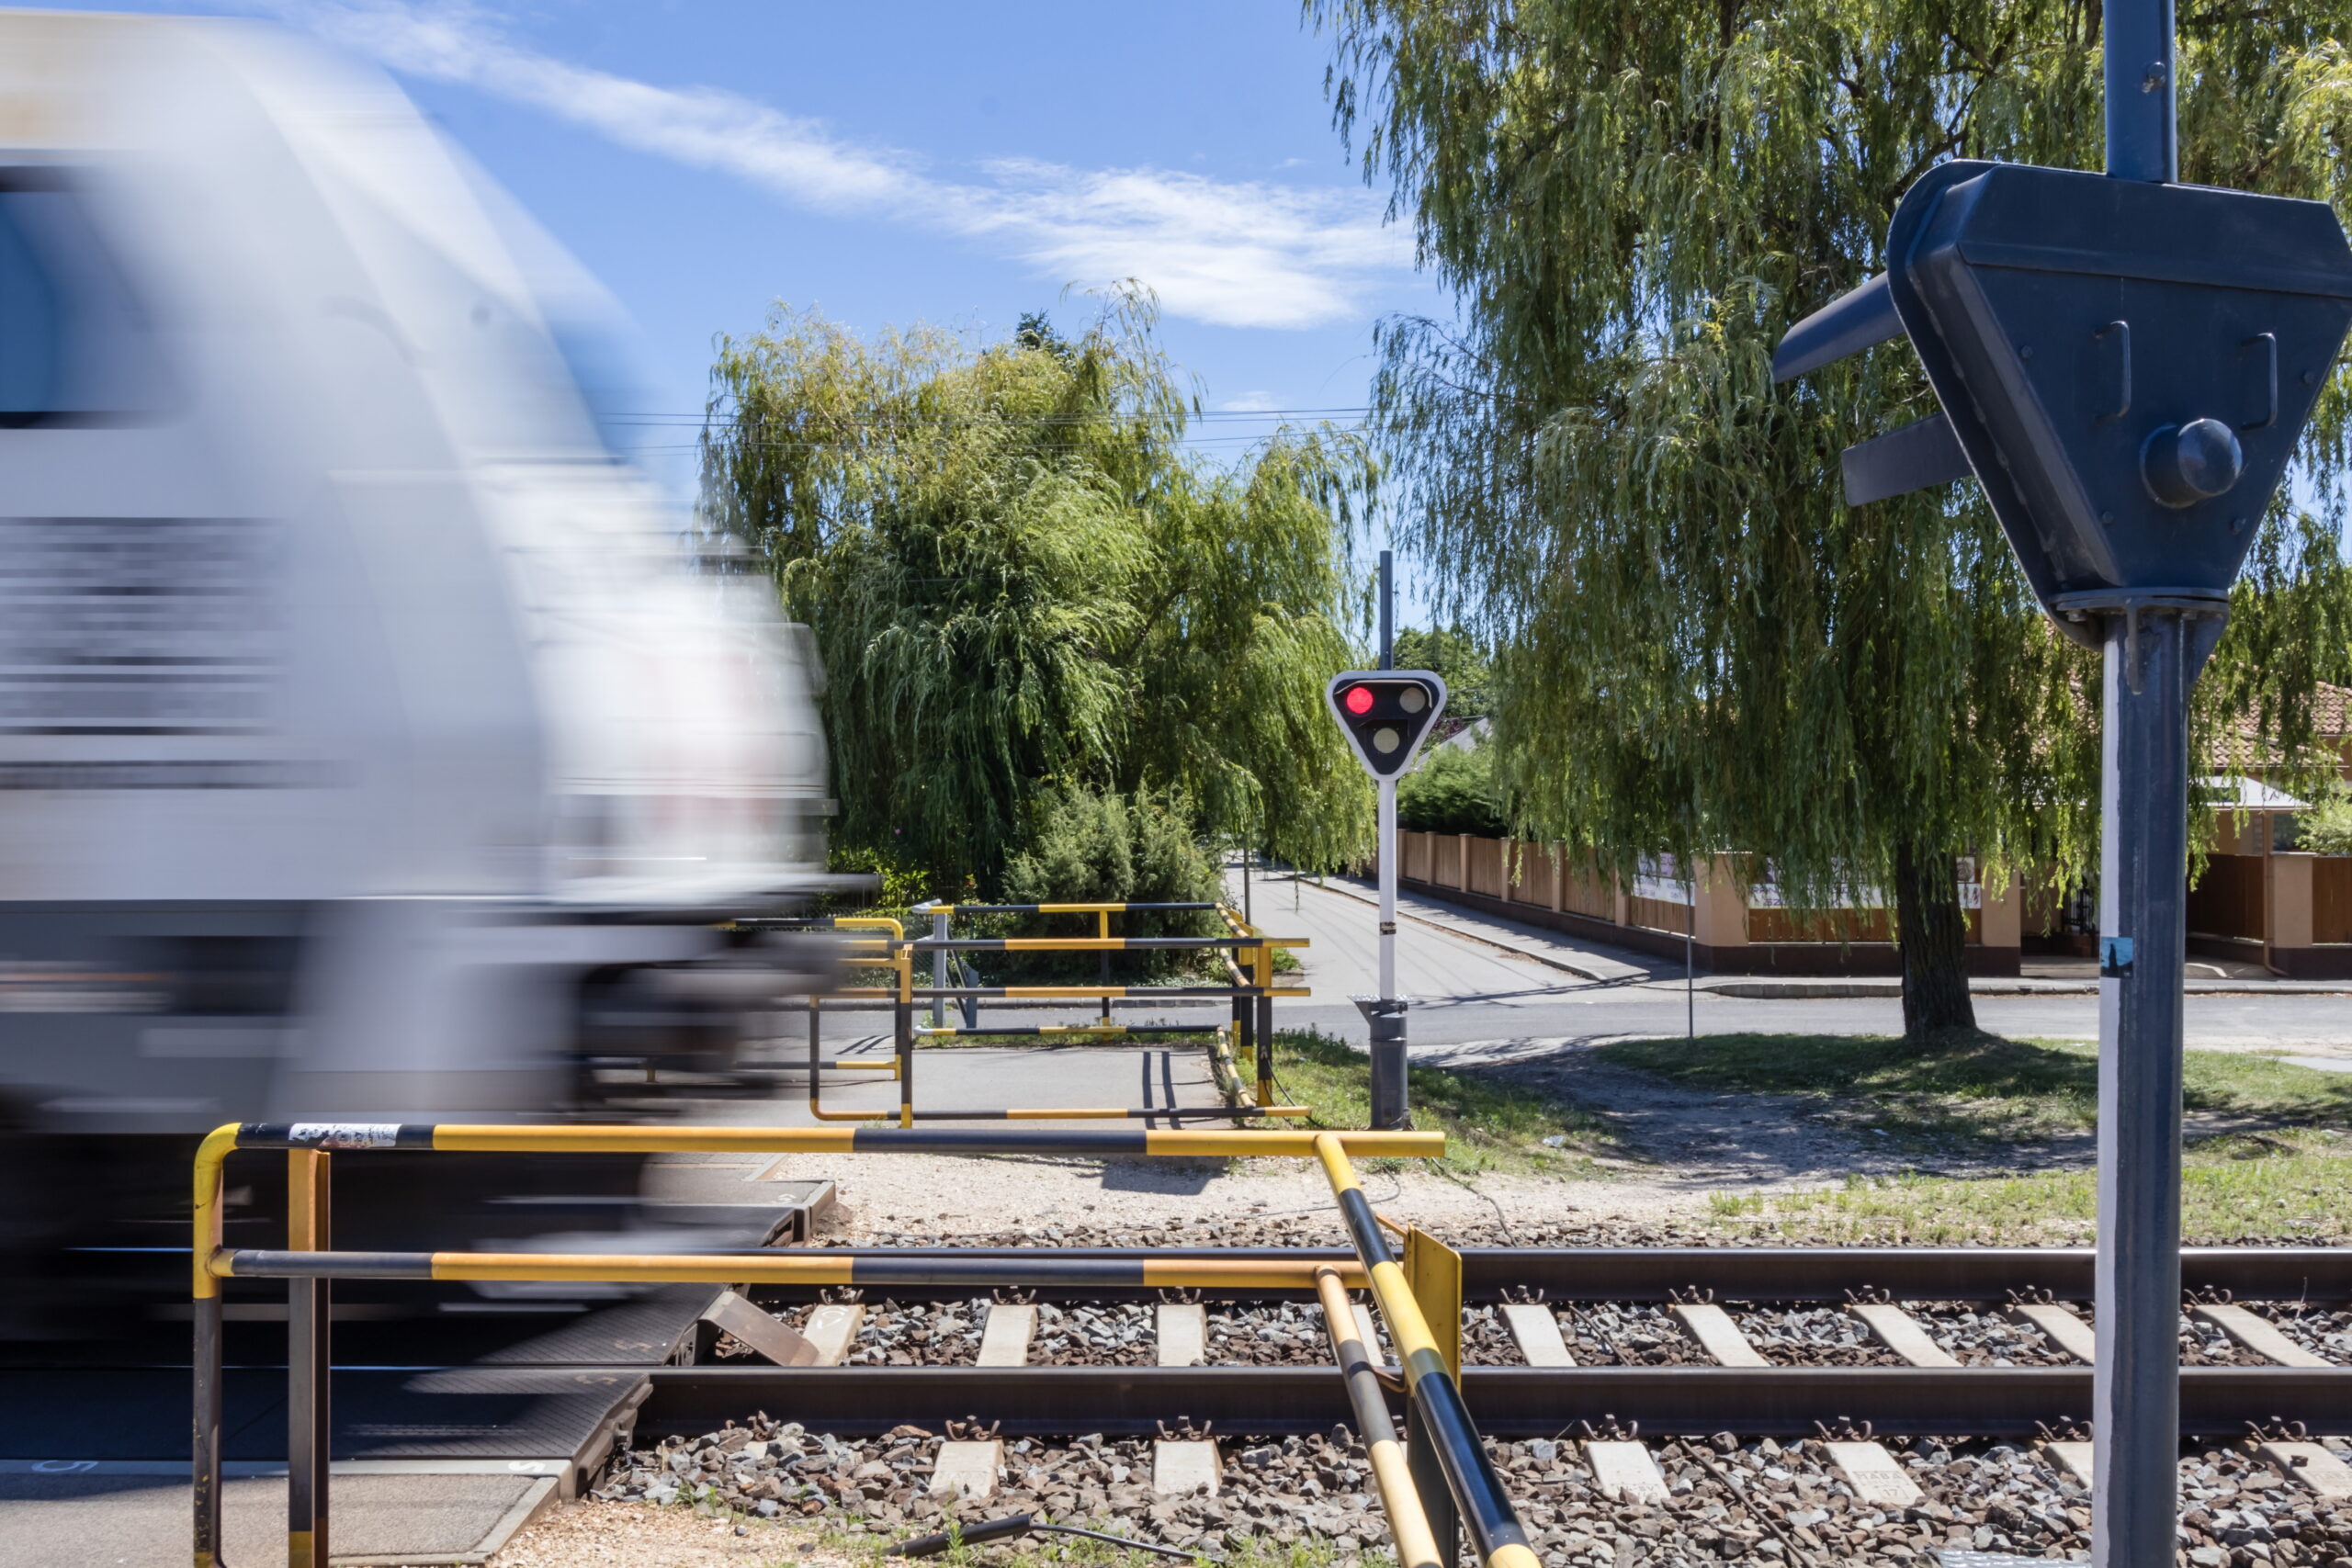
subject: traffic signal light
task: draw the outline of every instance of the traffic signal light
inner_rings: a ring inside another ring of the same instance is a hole
[[[1391,778],[1404,772],[1445,705],[1448,692],[1442,679],[1430,671],[1377,671],[1343,672],[1331,681],[1327,694],[1333,714],[1366,771],[1377,778]]]
[[[1774,357],[1775,378],[1784,380],[1907,333],[1944,412],[1845,452],[1846,499],[1854,505],[1975,474],[2039,598],[2072,636],[2097,644],[2097,611],[2120,607],[2128,596],[2223,604],[2352,320],[2352,250],[2326,204],[2051,168],[1954,159],[1933,169],[1904,195],[1889,231],[1888,270],[1790,329]]]

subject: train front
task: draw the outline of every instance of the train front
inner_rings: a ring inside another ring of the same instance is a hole
[[[260,26],[168,18],[0,14],[0,1253],[54,1301],[180,1204],[192,1138],[225,1120],[503,1121],[629,1115],[724,1085],[742,1018],[773,995],[806,987],[823,960],[730,925],[787,908],[822,878],[825,765],[809,661],[761,578],[711,569],[684,514],[608,450],[579,367],[597,308],[593,287],[385,81]],[[628,1170],[530,1177],[518,1192],[434,1160],[390,1177],[376,1202],[361,1169],[339,1184],[355,1224],[391,1246],[405,1214],[429,1224],[435,1186],[468,1213],[459,1240],[595,1224],[633,1200]],[[272,1209],[265,1177],[234,1223],[266,1230]]]

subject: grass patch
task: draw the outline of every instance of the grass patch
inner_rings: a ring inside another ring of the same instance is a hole
[[[1456,1173],[1498,1172],[1586,1177],[1605,1176],[1593,1156],[1614,1151],[1609,1124],[1569,1102],[1520,1084],[1502,1073],[1411,1066],[1408,1074],[1413,1125],[1423,1131],[1444,1131],[1449,1140],[1443,1166]],[[1314,1107],[1310,1127],[1361,1128],[1370,1124],[1369,1057],[1317,1030],[1278,1032],[1273,1064],[1284,1101]],[[1255,1082],[1252,1053],[1238,1053],[1244,1082]],[[1372,1162],[1374,1168],[1426,1162]]]
[[[1817,1101],[1824,1118],[1928,1145],[1957,1146],[2046,1139],[2088,1132],[2097,1122],[2097,1046],[2089,1042],[2018,1040],[1975,1033],[1920,1041],[1897,1037],[1742,1034],[1625,1041],[1598,1047],[1602,1059],[1692,1086],[1785,1095]],[[2189,1050],[2186,1055],[2185,1105],[2188,1111],[2272,1125],[2352,1126],[2352,1075],[2324,1073],[2260,1055]]]
[[[1714,1194],[1709,1217],[1717,1226],[1794,1242],[1859,1245],[2084,1245],[2096,1238],[2096,1174],[2086,1168],[1990,1179],[1941,1178],[1911,1173],[1887,1178],[1851,1178],[1838,1189],[1779,1195]],[[2213,1138],[2190,1146],[2186,1157],[2182,1190],[2184,1237],[2195,1245],[2286,1240],[2339,1246],[2352,1235],[2352,1140],[2332,1129]]]

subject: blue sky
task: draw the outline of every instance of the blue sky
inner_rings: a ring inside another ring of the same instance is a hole
[[[1069,3],[847,6],[792,0],[547,0],[500,6],[424,0],[250,0],[192,6],[151,3],[140,9],[258,13],[379,63],[610,288],[635,323],[645,412],[680,422],[640,427],[649,466],[682,480],[714,333],[755,330],[774,300],[816,307],[860,330],[924,319],[997,335],[1032,309],[1074,323],[1091,307],[1062,291],[1136,276],[1159,293],[1166,345],[1203,387],[1204,452],[1238,453],[1269,426],[1250,410],[1331,410],[1349,419],[1366,399],[1374,319],[1387,311],[1440,310],[1440,296],[1411,270],[1409,234],[1383,221],[1385,193],[1366,188],[1332,125],[1322,85],[1329,41],[1307,32],[1292,0],[1193,0],[1178,7]]]

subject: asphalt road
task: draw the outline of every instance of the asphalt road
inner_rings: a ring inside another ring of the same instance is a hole
[[[1900,1032],[1902,1017],[1897,998],[1759,998],[1722,997],[1700,990],[1688,1004],[1680,985],[1668,978],[1598,983],[1426,926],[1403,920],[1398,936],[1399,986],[1414,998],[1408,1031],[1415,1046],[1596,1040],[1683,1032],[1688,1007],[1699,1032]],[[1314,998],[1276,1002],[1278,1027],[1316,1026],[1360,1043],[1365,1036],[1361,1018],[1346,998],[1376,989],[1376,912],[1360,899],[1280,874],[1260,874],[1251,892],[1258,922],[1270,933],[1307,935],[1314,945],[1299,953]],[[2352,1059],[2352,996],[2287,993],[2188,997],[2186,1027],[2190,1045],[2276,1048],[2325,1055],[2339,1050]],[[2089,1039],[2098,1036],[2098,998],[2082,995],[1978,997],[1975,1007],[1981,1026],[2008,1035]]]

